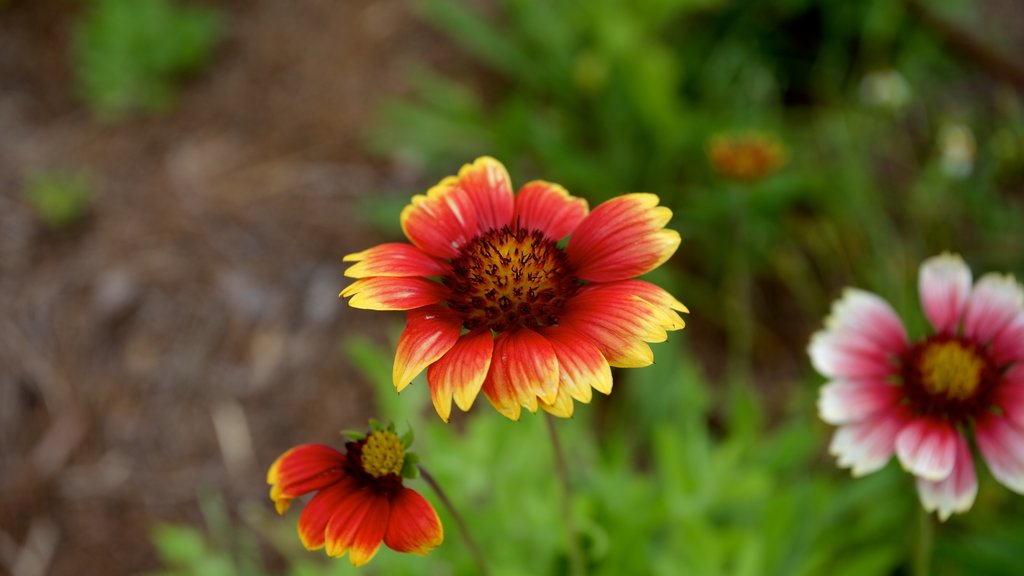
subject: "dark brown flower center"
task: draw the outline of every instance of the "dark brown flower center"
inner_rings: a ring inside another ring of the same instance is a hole
[[[937,335],[916,345],[907,352],[902,361],[902,376],[911,407],[918,412],[942,416],[954,420],[961,420],[991,405],[989,395],[1000,379],[999,370],[990,360],[985,352],[972,342],[956,337]]]
[[[532,328],[557,324],[558,318],[566,302],[581,285],[572,272],[565,252],[539,231],[506,226],[500,229],[493,229],[477,236],[464,246],[460,254],[452,263],[453,273],[444,280],[452,294],[448,301],[448,306],[462,314],[464,328],[471,330],[486,327],[498,332],[519,326]]]

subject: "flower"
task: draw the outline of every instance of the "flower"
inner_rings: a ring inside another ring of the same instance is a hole
[[[924,312],[935,332],[912,343],[892,307],[875,294],[850,288],[834,305],[825,329],[813,335],[808,351],[815,369],[832,380],[821,388],[818,404],[821,419],[838,427],[829,448],[841,467],[850,467],[855,477],[882,469],[894,452],[903,468],[915,476],[920,499],[926,511],[937,511],[943,521],[953,513],[969,511],[977,493],[977,481],[969,439],[972,434],[994,477],[1012,490],[1024,494],[1024,358],[1024,292],[1012,277],[988,273],[972,285],[972,273],[959,256],[944,254],[924,261],[919,272],[919,292]]]
[[[375,426],[374,430],[346,444],[345,454],[323,444],[304,444],[288,450],[273,463],[268,472],[267,481],[271,486],[270,496],[279,514],[285,514],[293,499],[316,491],[303,510],[298,523],[299,538],[307,550],[315,550],[325,547],[328,556],[339,557],[347,552],[353,565],[360,566],[372,560],[382,541],[390,548],[399,552],[424,555],[443,542],[443,530],[435,509],[417,492],[402,485],[402,477],[412,475],[414,460],[406,451],[410,439],[404,440],[395,434],[393,427],[381,428]]]
[[[778,171],[788,163],[789,153],[785,146],[775,137],[757,132],[731,134],[719,134],[708,140],[707,155],[712,166],[719,174],[734,180],[748,182],[757,182]]]
[[[416,195],[401,214],[402,228],[412,244],[388,243],[343,258],[354,263],[344,274],[357,280],[342,291],[352,307],[379,310],[407,310],[407,323],[398,343],[393,373],[394,384],[400,392],[425,368],[435,410],[443,420],[449,421],[452,399],[461,410],[468,411],[481,389],[495,408],[509,419],[518,420],[522,406],[534,413],[539,407],[559,417],[572,416],[573,401],[590,402],[592,388],[607,394],[612,388],[611,367],[641,367],[654,362],[648,343],[666,341],[668,330],[682,329],[684,306],[661,287],[634,278],[662,265],[681,243],[678,232],[664,228],[672,213],[653,194],[638,193],[615,197],[589,212],[586,201],[570,196],[560,185],[539,181],[528,183],[514,197],[506,169],[497,161],[486,156],[462,168],[457,177],[447,177],[424,195]],[[572,235],[564,247],[558,241]]]

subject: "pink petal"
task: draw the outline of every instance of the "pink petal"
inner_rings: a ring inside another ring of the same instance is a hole
[[[1019,427],[1007,418],[989,413],[976,420],[975,427],[977,444],[993,476],[1001,483],[1017,493],[1024,494],[1024,428]]]
[[[1012,277],[993,274],[986,274],[975,284],[968,301],[964,319],[964,334],[981,344],[986,344],[997,334],[1010,324],[1022,311],[1022,305],[1024,298],[1021,288]]]
[[[1019,313],[1000,331],[994,337],[989,352],[990,358],[998,365],[1024,362],[1024,313]]]
[[[896,437],[910,417],[904,407],[898,407],[892,410],[878,413],[872,418],[853,424],[845,425],[839,428],[834,435],[829,448],[830,453],[837,457],[837,462],[840,467],[851,468],[852,474],[859,477],[876,471],[884,467],[893,454]]]
[[[880,380],[852,381],[837,380],[828,383],[820,389],[818,402],[819,416],[826,422],[836,425],[849,424],[868,419],[880,411],[890,409],[900,402],[904,393],[902,388]]]
[[[872,379],[884,379],[899,372],[891,355],[872,345],[867,345],[855,336],[840,332],[819,331],[813,335],[808,350],[814,368],[825,377],[853,380]]]
[[[972,507],[978,490],[978,486],[973,459],[968,443],[960,433],[956,435],[955,463],[952,473],[944,480],[937,482],[932,482],[921,478],[917,478],[917,487],[920,499],[925,510],[929,512],[938,511],[939,520],[945,521],[954,513],[962,513],[967,511]]]
[[[904,468],[914,475],[932,481],[945,480],[952,472],[956,456],[957,440],[959,434],[954,426],[947,421],[929,417],[921,417],[913,420],[902,429],[896,439],[896,452]]]
[[[966,307],[971,287],[972,275],[970,270],[959,256],[946,253],[928,259],[922,263],[919,274],[919,290],[922,306],[927,317],[936,331],[943,334],[954,334]]]
[[[1024,430],[1024,364],[1017,364],[1003,376],[1003,380],[994,391],[994,402],[1001,410],[1004,416]]]

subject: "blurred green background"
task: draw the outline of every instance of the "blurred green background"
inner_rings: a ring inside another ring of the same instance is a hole
[[[837,469],[826,451],[830,430],[815,417],[817,385],[804,348],[844,285],[873,290],[894,304],[915,336],[925,332],[916,294],[917,267],[923,258],[948,250],[961,253],[975,271],[1024,272],[1024,9],[1017,0],[832,2],[825,0],[476,0],[362,1],[8,0],[0,3],[0,358],[0,564],[13,574],[354,574],[349,562],[303,551],[294,532],[297,511],[278,519],[265,495],[264,470],[283,449],[305,442],[341,443],[337,432],[375,417],[416,427],[416,451],[461,507],[495,574],[564,574],[569,568],[558,481],[540,415],[509,423],[485,404],[445,426],[433,415],[422,378],[399,397],[390,384],[391,355],[404,317],[351,310],[334,298],[344,284],[340,256],[401,235],[397,215],[409,198],[484,153],[505,162],[516,186],[537,178],[558,182],[593,205],[625,191],[653,191],[671,208],[683,241],[675,258],[651,276],[689,306],[688,327],[655,348],[656,366],[615,373],[616,390],[558,423],[571,467],[574,514],[591,574],[792,575],[1015,574],[1024,540],[1024,503],[983,472],[975,509],[936,526],[930,562],[919,558],[921,514],[912,481],[895,463],[863,480]],[[786,150],[787,163],[761,178],[734,179],[708,161],[714,138],[758,133]],[[473,574],[475,569],[451,518],[442,510],[447,543],[425,559],[383,551],[362,571],[373,574]],[[423,482],[410,483],[437,503]]]

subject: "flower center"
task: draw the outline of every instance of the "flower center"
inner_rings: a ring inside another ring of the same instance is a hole
[[[956,341],[933,344],[925,348],[919,359],[919,371],[923,388],[930,394],[938,396],[944,395],[950,399],[963,400],[972,397],[978,389],[986,362],[971,349],[966,348]]]
[[[990,392],[996,387],[1000,378],[999,370],[994,366],[982,349],[972,342],[956,337],[938,335],[928,339],[911,348],[902,359],[902,377],[910,405],[916,412],[936,415],[955,420],[962,420],[989,408],[991,404]]]
[[[470,330],[486,327],[498,332],[519,326],[532,328],[556,324],[565,303],[581,285],[573,274],[565,252],[539,231],[505,226],[478,235],[464,246],[460,254],[452,263],[453,272],[445,281],[452,293],[447,305],[462,314],[464,327]]]
[[[362,448],[361,461],[364,471],[375,478],[379,478],[390,475],[398,475],[403,467],[405,454],[404,446],[398,436],[390,431],[383,430],[373,432],[368,435]]]

